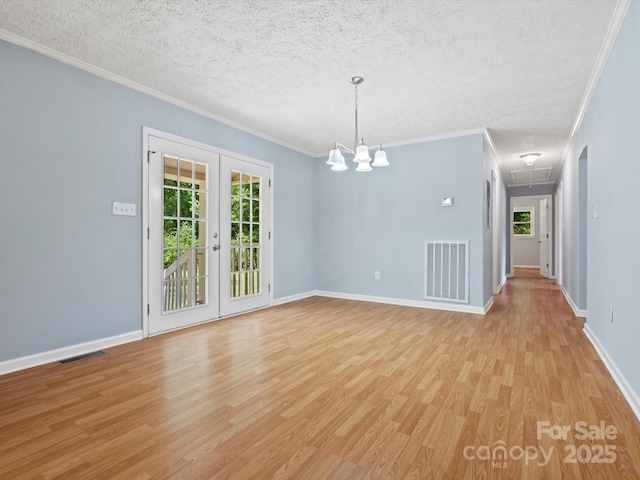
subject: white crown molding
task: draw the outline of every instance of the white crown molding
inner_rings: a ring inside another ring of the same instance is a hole
[[[428,142],[453,138],[456,138],[474,135],[484,134],[487,128],[478,128],[476,129],[454,132],[419,138],[396,142],[384,143],[384,149],[388,148],[409,145],[411,145]],[[319,159],[328,156],[328,152],[322,152],[314,155],[315,158]]]
[[[487,128],[478,128],[469,130],[453,132],[431,136],[418,138],[399,142],[385,143],[384,147],[395,147],[399,146],[410,145],[434,141],[468,136],[475,135],[479,135],[484,134]]]
[[[586,88],[573,126],[562,156],[562,163],[566,161],[568,153],[574,138],[582,123],[590,102],[609,57],[632,0],[617,0],[617,2],[606,34]]]
[[[2,29],[0,29],[0,39],[36,52],[60,62],[87,72],[97,76],[150,96],[183,109],[226,125],[281,146],[298,152],[311,157],[316,157],[311,152],[258,131],[180,100],[143,85],[115,74],[108,71],[42,45],[25,38]]]
[[[491,134],[489,128],[486,128],[483,133],[483,135],[486,141],[494,155],[499,171],[501,175],[501,180],[507,188],[514,185],[508,184],[506,180],[510,177],[508,167],[504,165],[498,152],[496,148]]]
[[[485,128],[483,132],[483,135],[488,144],[493,152],[497,161],[500,157],[496,148],[489,130],[489,128]]]
[[[0,362],[0,375],[2,375],[50,363],[100,350],[135,341],[142,340],[143,336],[142,330],[140,330],[84,343],[61,348],[5,361]]]
[[[631,408],[638,420],[640,420],[640,398],[626,379],[624,375],[610,356],[593,331],[592,331],[587,323],[584,324],[583,331],[595,349],[600,358]]]

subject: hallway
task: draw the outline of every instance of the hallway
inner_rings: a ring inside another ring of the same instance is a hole
[[[499,479],[640,479],[640,425],[582,331],[583,321],[574,316],[554,280],[513,277],[507,281],[489,314],[484,316],[315,297],[110,349],[106,355],[63,366],[51,364],[0,377],[0,477],[4,479],[51,478],[129,479],[133,478],[238,479]],[[579,438],[583,429],[610,437],[592,440]],[[565,425],[566,440],[557,438]]]
[[[514,278],[528,278],[543,279],[542,275],[541,277],[539,268],[530,268],[514,267]]]

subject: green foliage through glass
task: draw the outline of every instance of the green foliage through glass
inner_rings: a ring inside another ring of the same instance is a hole
[[[520,211],[513,211],[513,235],[532,235],[532,212],[529,210],[522,210]]]
[[[166,269],[177,260],[177,249],[183,250],[199,245],[200,221],[192,221],[200,218],[200,195],[205,200],[206,196],[200,193],[196,194],[190,188],[193,184],[181,182],[180,188],[176,188],[178,181],[165,179],[164,198],[164,208],[165,216],[175,217],[164,221],[164,268]]]

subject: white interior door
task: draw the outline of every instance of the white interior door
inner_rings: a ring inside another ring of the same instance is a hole
[[[269,302],[270,254],[269,244],[271,235],[269,231],[270,219],[270,169],[263,165],[222,155],[220,166],[220,241],[220,314],[224,316],[268,306]]]
[[[539,227],[539,241],[538,239],[540,254],[540,275],[547,278],[549,277],[549,237],[548,214],[548,199],[546,198],[540,200]]]
[[[219,297],[219,154],[192,146],[149,135],[149,202],[148,262],[149,314],[149,334],[154,334],[212,320],[220,316]]]

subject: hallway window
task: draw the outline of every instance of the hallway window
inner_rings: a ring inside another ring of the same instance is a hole
[[[513,213],[513,235],[520,237],[535,237],[535,207],[515,207]]]

